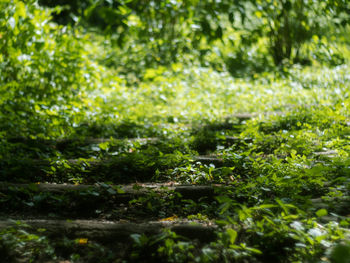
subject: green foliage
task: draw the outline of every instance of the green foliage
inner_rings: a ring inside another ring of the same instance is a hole
[[[0,244],[0,250],[4,260],[7,262],[16,262],[21,261],[32,262],[41,261],[49,259],[55,259],[54,248],[49,244],[48,240],[45,236],[32,234],[26,229],[9,228],[1,231]],[[42,229],[41,232],[45,232],[45,229]],[[16,227],[20,226],[19,222]]]
[[[171,1],[110,1],[102,0],[96,1],[82,0],[74,3],[63,1],[56,3],[69,8],[63,14],[57,14],[56,20],[65,22],[72,19],[68,15],[76,18],[83,25],[88,25],[93,28],[98,28],[110,37],[110,43],[122,47],[120,52],[117,47],[108,51],[105,63],[117,67],[126,74],[135,73],[137,78],[142,78],[147,68],[161,66],[168,66],[176,62],[200,61],[202,65],[213,65],[222,71],[224,67],[234,76],[243,75],[245,71],[263,72],[268,68],[287,66],[294,63],[306,64],[325,62],[334,65],[343,64],[345,59],[341,51],[337,48],[331,47],[340,28],[345,27],[349,22],[349,4],[342,0],[328,0],[320,4],[314,1],[291,0],[251,1],[185,1],[181,2]],[[120,56],[125,52],[129,54],[128,58],[120,60]],[[41,2],[52,7],[52,2],[46,1]]]
[[[81,110],[81,94],[88,87],[92,85],[94,74],[94,65],[88,61],[83,47],[84,39],[78,31],[65,27],[55,25],[50,20],[50,12],[42,8],[34,1],[30,1],[25,4],[21,1],[2,1],[0,8],[0,46],[1,52],[0,65],[1,96],[0,106],[1,110],[1,127],[3,131],[10,130],[18,135],[48,136],[50,131],[59,136],[64,133],[71,121],[68,112]],[[55,125],[58,123],[62,124],[58,130],[48,131],[44,129],[51,124]],[[63,101],[67,103],[64,107],[58,107]],[[64,114],[67,118],[61,118]]]
[[[266,36],[269,40],[269,52],[272,56],[275,64],[278,65],[282,64],[283,60],[291,60],[300,61],[299,54],[302,43],[309,40],[314,36],[317,37],[321,32],[322,23],[326,20],[321,16],[325,14],[325,8],[312,1],[307,2],[298,0],[294,1],[263,1],[253,2],[253,5],[257,7],[252,10],[253,14],[252,17],[256,16],[259,22],[257,24],[253,29],[253,33],[258,34],[258,36]]]
[[[77,218],[97,218],[105,220],[156,220],[162,218],[201,222],[216,227],[217,239],[210,243],[190,240],[170,232],[154,236],[137,234],[130,236],[135,243],[129,248],[89,241],[86,247],[67,237],[58,241],[32,229],[19,227],[1,231],[0,250],[7,260],[43,261],[68,259],[74,262],[111,262],[122,258],[133,263],[148,259],[158,262],[312,262],[320,261],[343,262],[349,253],[349,236],[350,150],[348,38],[349,3],[339,0],[322,2],[293,0],[273,1],[94,1],[86,0],[57,2],[61,7],[48,10],[35,1],[3,0],[0,6],[0,180],[17,183],[31,183],[28,188],[13,186],[0,191],[0,216],[8,218],[8,213]],[[214,185],[213,196],[188,200],[175,191],[147,191],[137,184],[134,188],[136,194],[125,204],[118,203],[124,193],[116,183],[159,182]],[[99,190],[88,187],[81,191],[60,193],[39,192],[38,184],[44,183],[97,184]],[[251,117],[237,117],[237,113],[251,113]],[[274,64],[280,66],[281,72],[274,71]],[[207,158],[198,158],[197,154],[208,154]],[[43,4],[56,5],[48,1],[39,1]],[[232,78],[230,74],[246,78]],[[53,21],[68,25],[57,25]]]
[[[349,262],[350,254],[350,249],[349,242],[344,243],[346,244],[340,244],[338,245],[332,250],[331,257],[332,262],[337,263],[344,263]]]

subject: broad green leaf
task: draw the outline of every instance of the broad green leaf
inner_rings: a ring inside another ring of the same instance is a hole
[[[326,216],[328,213],[329,212],[325,209],[319,209],[316,213],[317,216],[320,217]]]
[[[237,237],[237,232],[233,229],[230,228],[225,231],[228,233],[230,240],[230,244],[234,244]]]

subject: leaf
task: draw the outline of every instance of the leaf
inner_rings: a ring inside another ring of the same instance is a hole
[[[225,231],[228,233],[228,234],[230,238],[230,243],[233,244],[234,244],[235,241],[237,237],[237,231],[236,231],[233,229],[230,228]]]
[[[109,146],[109,142],[102,142],[104,143],[100,143],[99,146],[100,149],[105,151],[108,150]]]
[[[215,223],[220,226],[225,226],[229,224],[229,222],[224,220],[216,220]]]
[[[18,2],[16,6],[16,11],[19,17],[26,18],[26,8],[24,3],[22,2]]]
[[[262,16],[262,12],[260,11],[256,11],[255,14],[258,18],[261,18]]]
[[[262,252],[258,249],[247,247],[245,249],[254,253],[258,254],[262,254]]]
[[[262,204],[264,205],[260,205],[259,207],[256,207],[256,209],[265,209],[274,208],[278,206],[271,204]]]
[[[34,203],[32,202],[23,202],[30,207],[33,207],[34,205]]]
[[[118,194],[123,194],[126,192],[119,186],[113,186],[114,190],[116,190]]]
[[[112,195],[115,195],[117,193],[114,189],[110,187],[110,188],[107,189],[107,192]]]
[[[232,201],[232,199],[227,196],[217,196],[215,197],[219,203],[231,203]]]
[[[319,209],[316,213],[317,216],[320,217],[326,216],[328,213],[329,212],[325,209]]]
[[[122,15],[126,15],[130,13],[131,11],[127,6],[123,6],[121,4],[118,8],[120,14]]]
[[[130,236],[136,244],[141,244],[140,239],[141,235],[139,234],[131,234]]]
[[[63,162],[63,164],[64,168],[69,169],[72,167],[66,162]]]

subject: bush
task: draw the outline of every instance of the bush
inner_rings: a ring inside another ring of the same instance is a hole
[[[91,86],[93,77],[90,72],[92,65],[87,58],[83,47],[84,42],[77,31],[73,31],[68,27],[59,26],[50,22],[51,11],[41,7],[33,0],[24,2],[16,0],[5,0],[0,3],[0,89],[1,94],[0,103],[0,130],[14,132],[18,135],[28,135],[39,134],[46,135],[50,133],[60,134],[64,132],[64,128],[48,131],[48,127],[60,123],[67,123],[68,113],[79,108],[80,95],[85,88]]]

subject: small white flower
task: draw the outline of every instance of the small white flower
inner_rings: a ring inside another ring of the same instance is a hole
[[[294,222],[290,224],[290,228],[291,227],[299,231],[303,231],[304,229],[303,225],[298,221],[294,221]]]
[[[317,228],[313,228],[309,230],[308,233],[310,235],[314,237],[322,236],[323,234],[321,230]]]
[[[31,56],[29,55],[23,54],[21,55],[20,55],[16,58],[21,62],[27,60],[29,61],[31,58]]]

